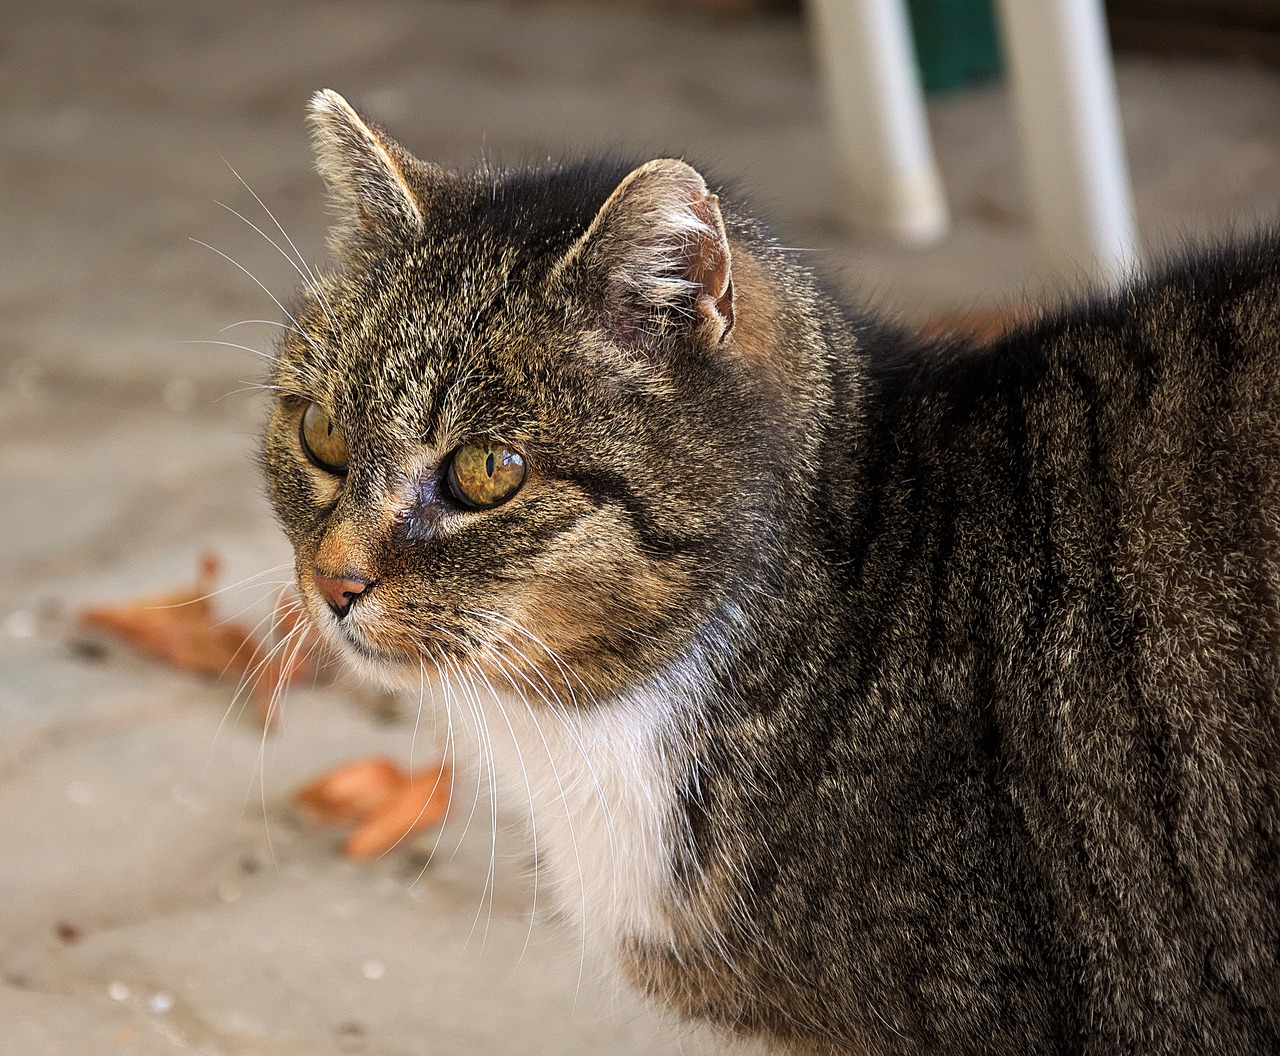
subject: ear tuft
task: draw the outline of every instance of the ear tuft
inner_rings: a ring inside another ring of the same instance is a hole
[[[646,312],[661,330],[680,325],[703,330],[712,341],[723,341],[733,326],[733,297],[730,250],[717,196],[711,193],[701,175],[684,161],[659,158],[635,169],[619,184],[561,266],[561,272],[571,264],[605,271],[615,300]]]
[[[337,248],[345,246],[355,237],[415,237],[424,229],[423,208],[409,178],[414,169],[427,168],[378,127],[362,118],[340,94],[327,88],[313,95],[308,110],[318,169],[328,187],[338,220],[330,238]]]

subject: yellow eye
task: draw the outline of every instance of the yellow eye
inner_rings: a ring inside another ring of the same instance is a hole
[[[349,454],[346,442],[328,414],[318,403],[309,403],[302,417],[300,429],[300,441],[303,451],[311,462],[324,471],[337,475],[346,474]]]
[[[511,498],[523,484],[526,474],[525,461],[519,453],[499,444],[482,441],[465,445],[455,452],[450,462],[447,479],[452,496],[463,505],[473,509],[487,509],[497,506]]]

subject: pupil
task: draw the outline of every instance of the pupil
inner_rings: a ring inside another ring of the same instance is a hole
[[[495,457],[492,451],[487,454],[485,466],[487,475],[492,477],[495,469]]]

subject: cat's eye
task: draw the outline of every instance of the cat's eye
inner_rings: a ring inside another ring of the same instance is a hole
[[[303,451],[311,462],[324,471],[337,475],[346,474],[349,455],[345,439],[335,426],[330,416],[318,403],[312,402],[307,407],[302,417],[300,428],[300,441]]]
[[[455,452],[450,461],[447,476],[449,491],[458,502],[471,509],[489,509],[509,500],[520,488],[526,478],[526,468],[523,455],[501,444],[481,441],[465,445]]]

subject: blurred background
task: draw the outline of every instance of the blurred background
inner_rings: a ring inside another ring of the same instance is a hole
[[[464,759],[453,820],[368,865],[343,861],[340,834],[297,817],[289,793],[322,767],[360,753],[430,761],[437,731],[350,681],[291,690],[278,732],[266,738],[229,683],[200,681],[87,635],[76,618],[83,605],[156,593],[192,582],[198,554],[215,552],[222,564],[219,618],[253,623],[269,612],[290,560],[263,501],[254,463],[264,361],[284,302],[298,279],[276,222],[312,264],[324,260],[325,206],[302,121],[306,98],[320,86],[340,90],[421,156],[446,164],[623,150],[639,157],[681,155],[733,185],[784,241],[851,297],[920,327],[975,311],[989,317],[1058,296],[1063,280],[1045,273],[995,21],[980,3],[911,2],[917,83],[929,89],[926,121],[951,223],[928,245],[907,245],[856,221],[819,62],[813,12],[784,0],[609,0],[595,3],[476,0],[214,0],[0,3],[0,482],[0,580],[12,594],[0,621],[0,1054],[169,1053],[643,1053],[716,1051],[715,1043],[657,1017],[582,963],[579,938],[530,893],[531,850]],[[1280,211],[1280,12],[1273,0],[1112,0],[1107,10],[1138,247],[1148,260],[1193,239],[1254,227]]]

